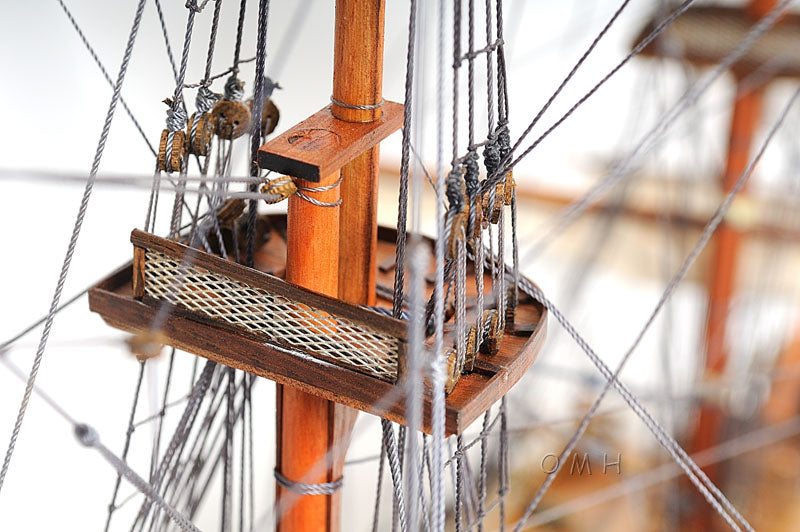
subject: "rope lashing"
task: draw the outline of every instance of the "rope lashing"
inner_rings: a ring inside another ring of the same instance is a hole
[[[274,475],[277,482],[281,487],[302,495],[330,495],[334,494],[342,487],[343,481],[343,476],[335,481],[322,483],[308,483],[293,481],[287,478],[279,471],[275,468]]]
[[[498,148],[501,160],[506,160],[511,151],[510,140],[510,136],[507,123],[499,129],[497,136],[498,142]],[[509,169],[506,173],[505,177],[503,193],[503,201],[506,206],[511,206],[516,184],[513,177],[513,169]]]
[[[354,105],[345,103],[338,100],[331,94],[330,101],[334,104],[343,108],[359,110],[369,110],[380,109],[384,103],[384,99],[381,99],[381,101],[375,104],[363,105]]]
[[[210,111],[216,103],[216,102],[222,98],[221,94],[212,92],[208,87],[203,86],[198,89],[195,101],[197,112],[202,113],[206,113]]]
[[[447,224],[449,225],[448,233],[448,258],[452,259],[456,258],[458,242],[466,236],[466,232],[469,215],[469,207],[465,201],[463,168],[458,167],[451,170],[446,180],[446,196],[448,200]]]
[[[470,209],[467,230],[467,234],[474,238],[479,238],[482,225],[482,215],[481,202],[475,200],[480,189],[478,155],[476,151],[471,150],[463,162],[465,188]]]
[[[244,82],[238,79],[238,77],[234,74],[227,79],[224,88],[224,99],[229,100],[240,101],[244,95]]]

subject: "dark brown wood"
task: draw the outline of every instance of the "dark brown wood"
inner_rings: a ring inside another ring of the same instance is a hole
[[[133,294],[137,299],[141,299],[144,295],[145,277],[145,248],[138,246],[134,246],[133,261],[133,273],[132,284]]]
[[[406,341],[406,326],[403,321],[369,311],[362,308],[293,284],[279,278],[219,257],[186,246],[177,242],[164,239],[136,229],[131,234],[131,241],[135,246],[160,252],[194,266],[204,268],[257,288],[271,292],[326,312],[349,319],[354,322],[393,336],[401,340]]]
[[[275,345],[219,325],[190,319],[184,314],[177,312],[168,316],[161,328],[170,345],[204,357],[299,389],[305,392],[400,423],[405,423],[405,399],[401,388],[367,375]],[[451,434],[461,433],[493,404],[512,388],[534,361],[545,340],[547,313],[540,304],[523,297],[517,316],[517,334],[505,334],[499,354],[492,356],[478,354],[474,372],[462,376],[454,390],[446,399],[446,433]],[[159,306],[135,300],[132,291],[132,265],[130,264],[112,274],[89,291],[90,309],[98,313],[112,326],[131,332],[145,332],[151,329]],[[394,248],[392,230],[383,229],[378,232],[388,240],[379,241],[379,259],[391,256]],[[426,384],[423,400],[423,430],[430,433],[431,393]],[[259,250],[257,257],[271,255],[270,249],[280,250],[283,243],[275,231],[263,250]],[[532,328],[533,323],[537,325],[529,335],[521,335],[523,330]],[[381,274],[385,283],[392,273]]]
[[[403,118],[403,105],[388,101],[383,104],[383,115],[373,122],[363,123],[346,122],[338,119],[331,112],[330,105],[271,140],[258,150],[258,163],[261,168],[270,170],[314,182],[319,182],[322,177],[337,174],[342,167],[374,146],[401,127]]]

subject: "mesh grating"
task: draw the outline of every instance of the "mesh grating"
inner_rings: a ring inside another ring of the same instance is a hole
[[[390,335],[357,323],[313,308],[200,267],[188,265],[159,252],[146,250],[145,293],[151,297],[178,305],[188,310],[235,325],[361,372],[393,382],[397,375],[397,356],[401,341]]]

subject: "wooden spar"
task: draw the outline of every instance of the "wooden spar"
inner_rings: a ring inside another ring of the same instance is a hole
[[[376,145],[341,169],[342,185],[329,191],[311,194],[314,198],[327,202],[338,201],[341,189],[342,207],[319,207],[297,197],[290,198],[288,214],[287,281],[352,302],[369,304],[374,302],[375,270],[378,149]],[[277,463],[282,474],[290,480],[317,483],[337,481],[342,475],[345,454],[357,411],[287,386],[277,385]],[[384,0],[336,0],[333,98],[346,105],[367,106],[381,102],[384,13]],[[276,527],[282,532],[317,531],[336,531],[340,529],[340,494],[296,496],[277,486],[277,501],[287,503],[285,509],[278,505],[280,516]],[[355,122],[370,122],[381,116],[380,108],[366,111],[334,105],[331,110],[337,119]],[[340,177],[338,172],[321,180],[318,186],[333,184]],[[348,236],[340,251],[340,230]],[[348,275],[339,283],[340,269]],[[315,185],[301,180],[298,185],[311,186]]]

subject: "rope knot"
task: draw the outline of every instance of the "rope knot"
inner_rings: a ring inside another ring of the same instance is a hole
[[[244,84],[234,73],[226,82],[224,88],[224,99],[239,101],[244,97]]]
[[[478,191],[480,187],[479,180],[479,166],[477,160],[479,155],[474,151],[470,151],[467,157],[463,163],[465,174],[464,173],[466,190],[469,197],[472,198]]]
[[[198,5],[197,0],[187,0],[185,4],[185,7],[197,13],[201,12],[202,8],[202,7]]]
[[[278,82],[274,81],[268,76],[262,76],[262,96],[265,100],[270,98],[275,89],[282,89]]]
[[[185,110],[179,106],[172,106],[167,111],[167,118],[166,122],[167,130],[171,132],[175,132],[183,130],[185,128],[187,120],[187,115]]]
[[[74,426],[74,433],[79,442],[86,447],[95,447],[99,442],[99,436],[93,427],[82,423]]]
[[[463,205],[463,196],[462,187],[463,177],[461,169],[453,168],[448,175],[446,182],[446,194],[448,201],[450,213],[456,213],[461,212]]]
[[[493,175],[499,166],[501,159],[500,151],[499,150],[496,139],[490,139],[484,150],[484,163],[487,173],[489,176]]]
[[[209,112],[217,101],[221,98],[221,95],[212,91],[207,87],[204,86],[199,89],[195,100],[197,111],[201,114]]]
[[[498,142],[500,157],[505,158],[509,154],[511,150],[510,143],[510,134],[507,124],[502,126],[498,133]]]

